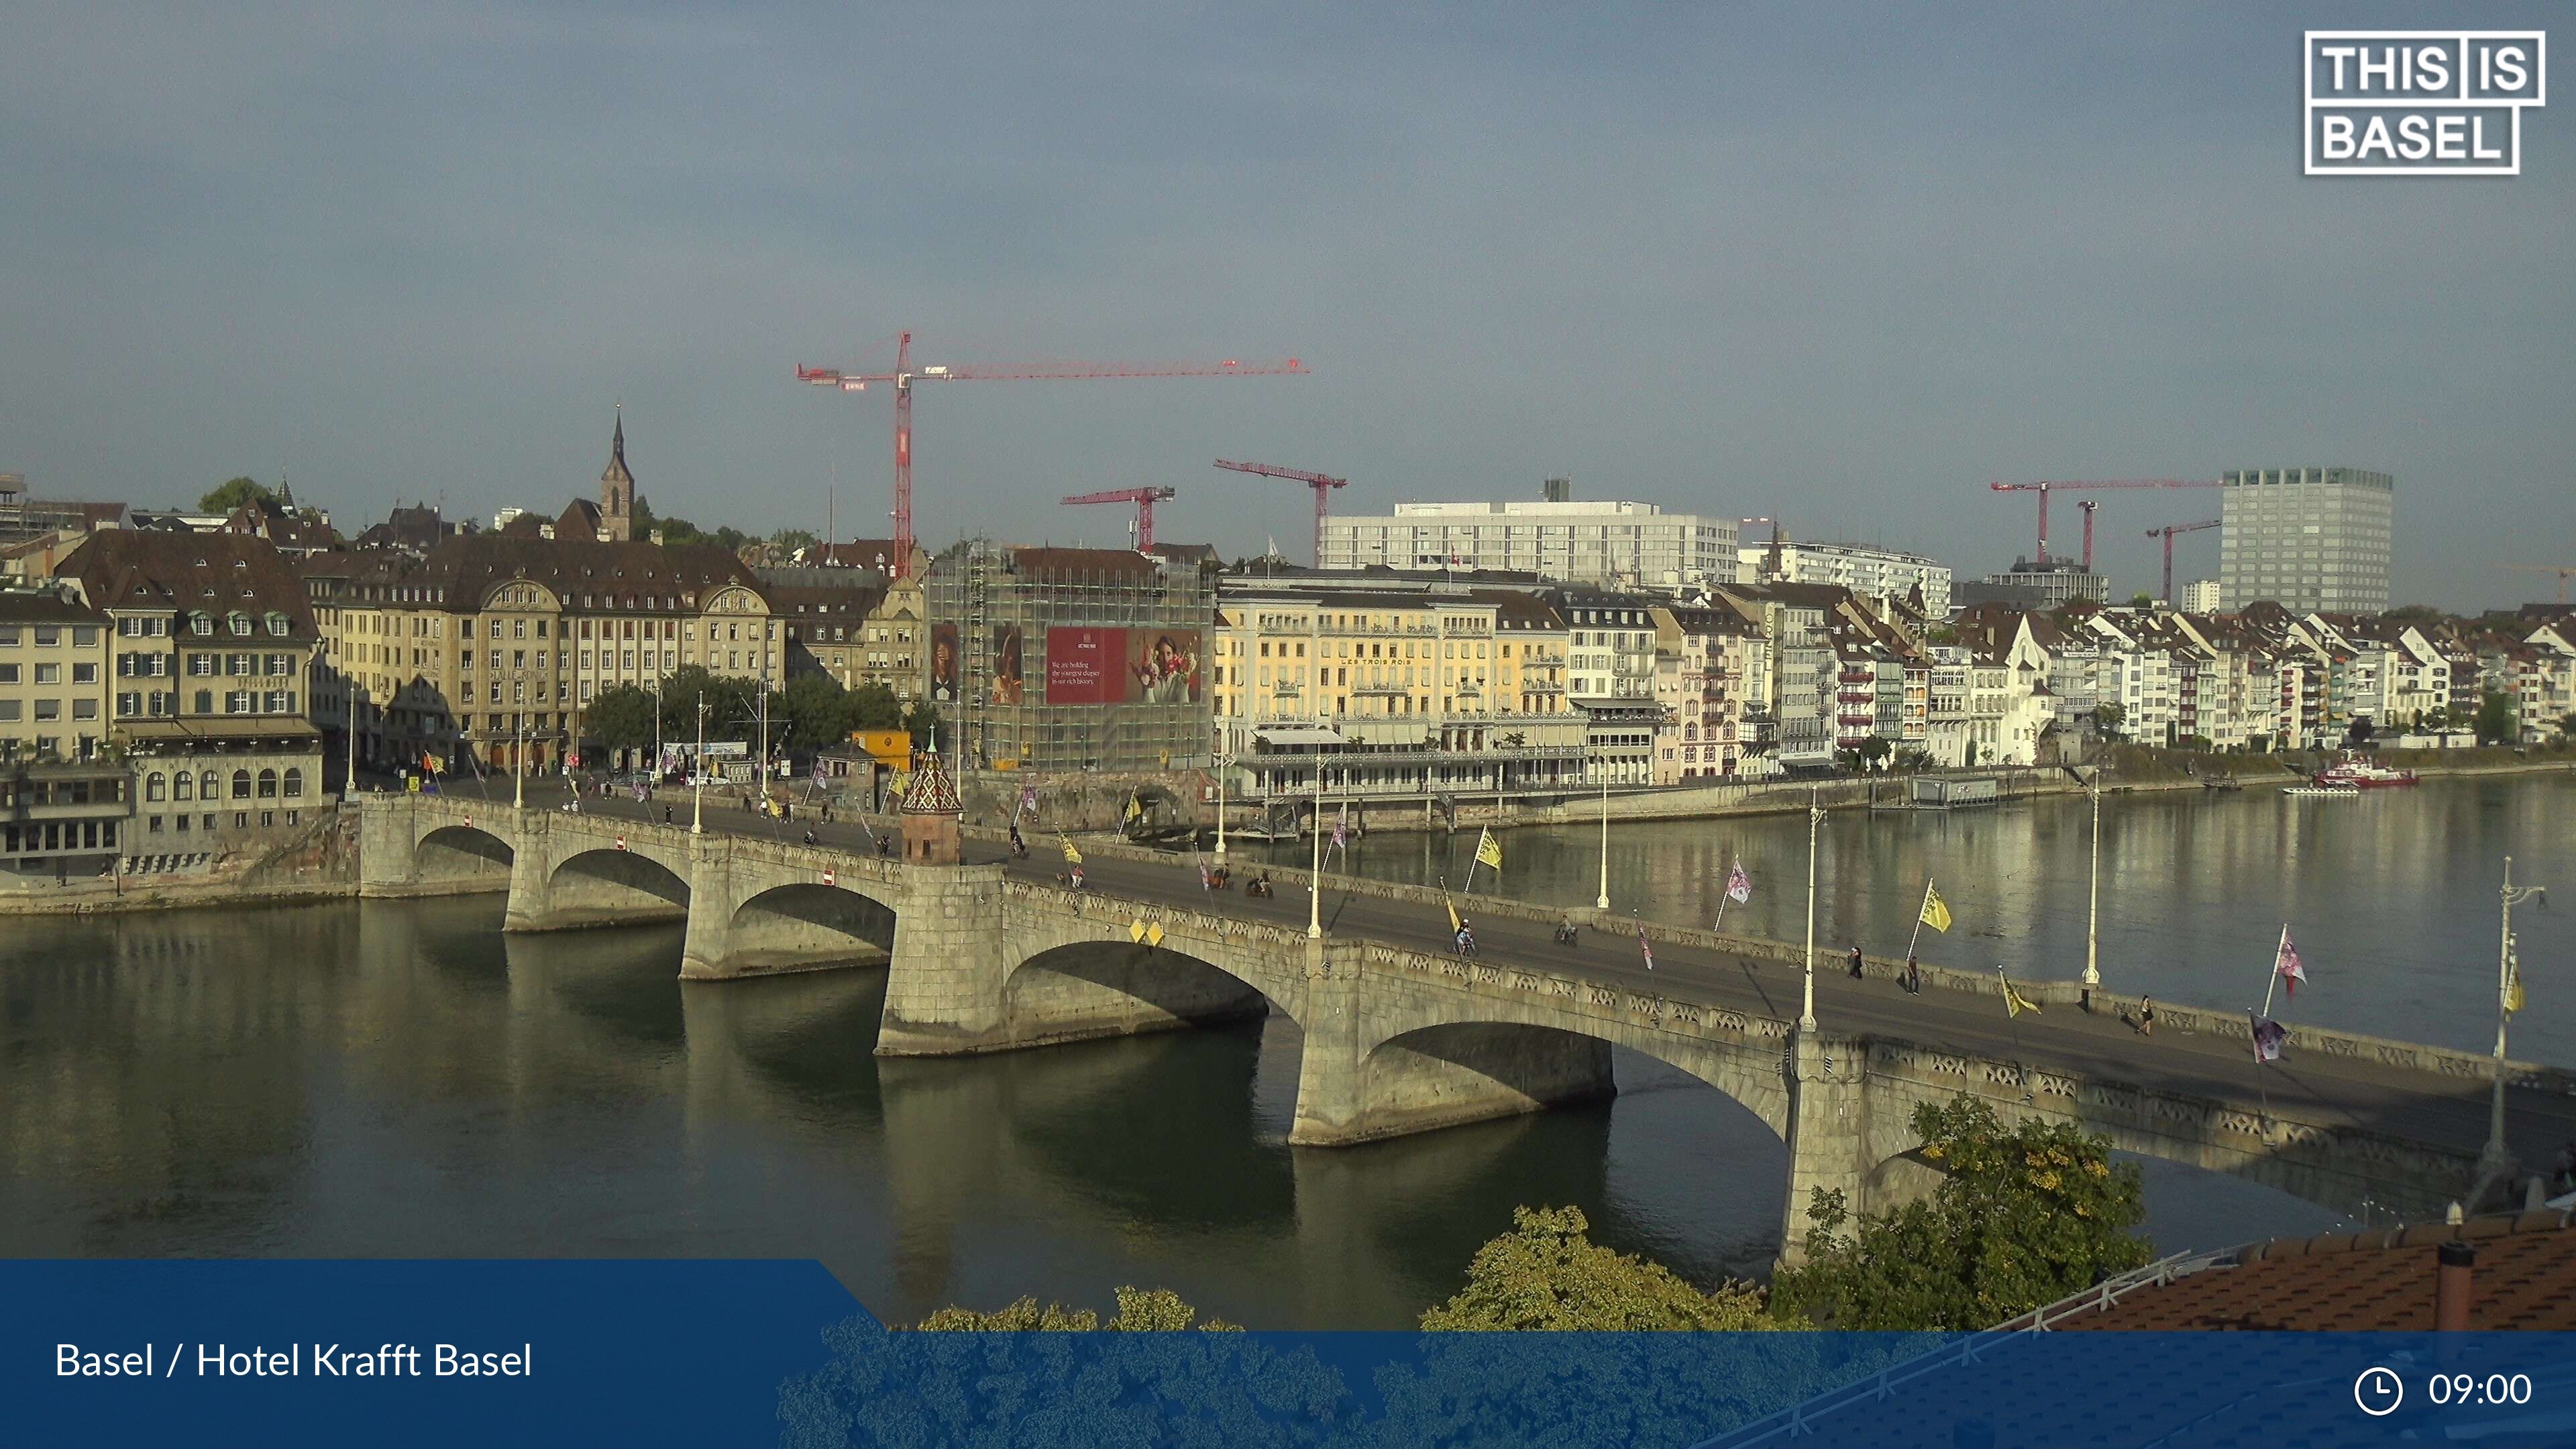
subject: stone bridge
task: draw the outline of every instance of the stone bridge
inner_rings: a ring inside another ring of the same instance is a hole
[[[1727,1002],[1716,970],[1659,972],[1652,986],[1505,956],[1475,959],[1347,928],[1321,935],[1243,910],[1234,899],[1168,888],[1173,866],[1094,862],[1092,888],[1074,892],[1025,867],[908,864],[857,852],[617,818],[405,795],[364,801],[362,895],[401,896],[507,889],[506,931],[537,931],[685,919],[684,978],[710,980],[835,964],[885,964],[889,977],[875,1051],[885,1057],[943,1057],[1007,1051],[1278,1012],[1304,1036],[1291,1143],[1338,1147],[1611,1095],[1614,1046],[1667,1062],[1743,1104],[1784,1138],[1791,1160],[1783,1243],[1796,1256],[1812,1188],[1839,1188],[1856,1210],[1885,1209],[1938,1180],[1917,1158],[1912,1109],[1969,1092],[2006,1116],[2077,1123],[2128,1151],[2245,1177],[2348,1213],[2363,1201],[2422,1217],[2470,1190],[2482,1135],[2482,1100],[2459,1113],[2466,1135],[2384,1129],[2362,1112],[2255,1105],[2224,1083],[2205,1091],[2141,1086],[2116,1070],[2037,1066],[1985,1044],[1938,1044],[1884,1031],[1799,1035],[1794,1020]],[[2425,1082],[2424,1093],[2460,1095],[2461,1083]]]

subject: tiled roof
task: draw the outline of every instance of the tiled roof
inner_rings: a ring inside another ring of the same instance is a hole
[[[450,539],[422,560],[384,554],[355,581],[362,588],[403,585],[435,591],[426,602],[465,612],[480,608],[494,587],[519,579],[543,585],[565,600],[567,608],[678,613],[702,612],[708,594],[736,583],[767,599],[770,590],[729,551],[717,544],[659,545],[644,541],[600,542],[593,538],[547,539],[487,534]],[[584,604],[584,596],[608,596],[600,602]]]
[[[1130,549],[1088,549],[1044,547],[1018,547],[1011,550],[1013,570],[1027,576],[1062,578],[1081,576],[1096,578],[1114,577],[1130,582],[1147,583],[1160,576],[1161,563]]]
[[[2105,1309],[2051,1322],[2059,1330],[2163,1330],[2432,1331],[2437,1244],[2457,1238],[2475,1245],[2469,1325],[2474,1330],[2576,1330],[2576,1233],[2567,1229],[2568,1213],[2546,1209],[2513,1216],[2481,1217],[2456,1226],[2439,1224],[2271,1241],[2242,1250],[2234,1267],[2213,1267],[2130,1293]]]
[[[66,597],[50,588],[42,590],[18,590],[0,591],[0,623],[74,623],[104,625],[111,622],[103,612],[83,605],[76,597]]]
[[[294,638],[310,641],[317,633],[306,587],[281,554],[267,540],[236,533],[179,533],[119,529],[96,533],[59,568],[61,576],[79,580],[89,601],[100,608],[203,612],[220,618],[235,611],[256,615],[285,614]]]

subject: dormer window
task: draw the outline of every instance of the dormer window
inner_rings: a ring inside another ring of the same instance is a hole
[[[191,633],[198,636],[210,636],[213,632],[213,619],[204,613],[191,616],[190,625]]]
[[[247,615],[237,612],[227,616],[230,633],[237,637],[248,637],[252,632],[251,621]]]

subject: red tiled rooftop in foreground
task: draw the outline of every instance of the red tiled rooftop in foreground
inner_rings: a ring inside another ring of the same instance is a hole
[[[2052,1330],[2145,1330],[2433,1331],[2437,1246],[2458,1237],[2476,1248],[2468,1326],[2473,1330],[2576,1330],[2576,1237],[2565,1211],[2544,1210],[2470,1221],[2272,1241],[2246,1248],[2232,1266],[2215,1266],[2125,1294],[2106,1308],[2050,1320]]]

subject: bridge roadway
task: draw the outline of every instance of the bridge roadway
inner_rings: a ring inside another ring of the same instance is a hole
[[[1998,996],[1930,987],[1912,996],[1885,979],[1857,980],[1820,948],[1815,1007],[1824,1039],[1897,1044],[2018,1067],[2021,1072],[2132,1086],[2153,1097],[2200,1102],[2312,1128],[2416,1145],[2447,1162],[2453,1197],[2469,1190],[2463,1169],[2487,1139],[2488,1080],[2457,1069],[2438,1072],[2295,1047],[2288,1061],[2257,1068],[2241,1036],[2167,1029],[2145,1038],[2119,1017],[2060,1003],[2038,1015],[2009,1018]],[[1585,932],[1572,947],[1554,942],[1549,921],[1478,913],[1465,901],[1484,963],[1535,970],[1775,1022],[1796,1021],[1802,972],[1797,964],[1659,939],[1651,972],[1642,961],[1633,924]],[[1309,907],[1302,883],[1283,882],[1271,901],[1202,890],[1191,858],[1113,859],[1104,851],[1085,856],[1089,893],[1167,911],[1211,912],[1303,933]],[[1334,888],[1328,871],[1322,915],[1327,936],[1446,956],[1452,951],[1446,917],[1436,904]],[[2576,1135],[2576,1097],[2552,1087],[2510,1086],[2507,1095],[2507,1142],[2522,1163],[2546,1164]],[[810,828],[824,845],[866,853],[868,834],[855,822],[818,823],[801,813],[785,826],[742,810],[737,796],[709,794],[706,829],[795,842]],[[1028,861],[1010,862],[998,844],[969,841],[966,863],[999,866],[1010,881],[1051,888],[1064,865],[1053,843],[1040,836]],[[582,813],[660,823],[666,806],[681,827],[690,821],[688,792],[666,789],[648,806],[624,797],[583,799]],[[2423,1213],[2440,1202],[2440,1182],[2421,1163],[2370,1189],[2376,1203]],[[2349,1177],[2333,1191],[2275,1182],[2348,1211],[2360,1206]],[[529,806],[560,805],[565,787],[531,783]],[[483,786],[506,804],[506,781]]]

